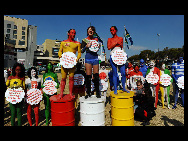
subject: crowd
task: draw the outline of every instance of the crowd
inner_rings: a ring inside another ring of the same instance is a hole
[[[108,77],[110,84],[110,90],[114,90],[114,94],[118,94],[118,89],[122,89],[122,91],[129,93],[130,90],[135,92],[134,101],[134,110],[135,114],[144,120],[146,125],[155,114],[155,109],[157,108],[159,88],[161,93],[161,99],[163,108],[165,108],[164,101],[166,95],[167,101],[167,107],[170,108],[169,104],[170,100],[169,94],[170,90],[170,84],[164,85],[160,78],[163,74],[167,74],[173,78],[169,82],[173,82],[175,102],[173,109],[177,108],[178,94],[181,94],[182,102],[182,106],[184,106],[184,88],[180,88],[178,84],[179,82],[178,78],[184,76],[184,61],[182,57],[179,58],[178,62],[172,65],[172,73],[167,69],[163,61],[159,66],[161,67],[155,67],[155,61],[151,60],[147,68],[143,59],[140,60],[140,64],[133,65],[129,61],[127,68],[125,64],[119,65],[113,59],[113,54],[120,50],[123,50],[123,38],[117,36],[117,27],[113,25],[110,29],[112,36],[107,42],[107,47],[110,51],[110,64],[112,68],[111,72],[105,71],[105,66],[101,65],[99,70],[99,63],[97,51],[98,51],[101,45],[97,37],[93,37],[96,30],[94,26],[90,26],[87,30],[87,37],[80,43],[74,40],[76,33],[75,29],[70,29],[68,32],[68,39],[61,42],[60,49],[58,54],[60,59],[63,53],[70,52],[76,54],[77,51],[78,53],[76,60],[77,63],[82,54],[86,51],[85,60],[85,72],[80,70],[80,64],[78,63],[72,68],[67,68],[63,66],[61,68],[62,77],[60,85],[58,81],[57,74],[53,72],[53,66],[50,62],[46,66],[46,71],[43,75],[42,80],[38,77],[36,67],[31,67],[28,72],[28,77],[25,81],[25,69],[23,65],[18,63],[15,64],[12,69],[12,74],[6,80],[5,90],[12,89],[22,88],[26,94],[23,101],[12,104],[12,100],[17,101],[11,98],[10,94],[5,98],[10,99],[9,103],[11,112],[11,125],[14,126],[16,113],[18,118],[18,125],[21,126],[21,119],[23,103],[27,102],[27,116],[30,126],[32,126],[31,117],[31,107],[34,107],[36,126],[38,125],[40,100],[34,100],[36,101],[33,105],[33,101],[28,100],[31,96],[30,89],[36,89],[40,90],[32,99],[39,99],[40,95],[43,95],[45,106],[46,125],[49,125],[50,107],[50,101],[61,99],[65,96],[63,93],[65,88],[67,75],[69,75],[69,94],[71,98],[77,97],[77,94],[84,95],[86,99],[92,95],[93,93],[92,87],[94,87],[97,99],[101,97],[101,91],[106,92],[108,87],[104,88],[104,84],[108,83]],[[53,87],[55,98],[47,92],[49,88],[44,91],[44,88],[47,86],[46,81],[51,81],[55,82]],[[77,73],[82,75],[81,81],[84,83],[77,82],[75,85],[74,77]],[[60,92],[57,96],[57,90],[60,86]],[[103,88],[99,87],[103,84]],[[153,76],[152,80],[151,82],[151,76]],[[86,95],[84,94],[86,89]]]

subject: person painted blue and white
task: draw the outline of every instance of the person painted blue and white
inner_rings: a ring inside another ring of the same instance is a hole
[[[148,68],[145,64],[144,60],[142,58],[140,61],[140,67],[139,71],[141,71],[143,75],[144,79],[146,77],[146,73]]]
[[[177,108],[176,103],[177,105],[178,95],[179,94],[181,93],[182,103],[183,108],[184,106],[184,89],[180,89],[177,84],[177,81],[179,77],[184,76],[184,62],[183,57],[179,57],[179,61],[178,59],[177,63],[173,63],[172,66],[171,71],[172,69],[172,76],[174,80],[175,84],[175,103],[173,107],[173,109],[176,109]]]

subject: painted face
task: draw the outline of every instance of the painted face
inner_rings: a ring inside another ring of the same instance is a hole
[[[132,66],[132,64],[130,63],[128,63],[128,68],[131,68]]]
[[[70,34],[69,32],[68,35],[71,39],[74,39],[76,35],[76,31],[74,30],[70,30]]]
[[[111,27],[110,30],[111,34],[114,35],[117,33],[117,29],[116,31],[114,27]]]
[[[18,76],[21,72],[21,67],[19,66],[18,65],[15,69],[16,76],[17,74]]]
[[[179,57],[179,61],[182,62],[183,62],[183,57]]]
[[[152,69],[155,65],[155,62],[153,61],[150,62],[150,66]]]
[[[162,70],[165,70],[165,64],[162,65]]]
[[[144,60],[142,58],[140,61],[140,66],[143,67],[144,65]]]
[[[51,71],[52,70],[52,66],[51,63],[48,63],[47,69]]]
[[[93,36],[94,32],[91,27],[90,29],[89,27],[88,31],[88,35],[91,36]]]
[[[139,67],[137,66],[134,68],[135,72],[139,72]]]
[[[31,76],[34,77],[36,76],[36,72],[33,68],[31,71]]]

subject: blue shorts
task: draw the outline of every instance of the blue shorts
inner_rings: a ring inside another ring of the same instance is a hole
[[[95,59],[85,59],[85,63],[92,64],[90,65],[95,65],[99,64],[99,59],[97,58]]]

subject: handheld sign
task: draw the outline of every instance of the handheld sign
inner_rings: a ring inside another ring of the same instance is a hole
[[[178,83],[177,84],[179,88],[184,89],[184,76],[180,76],[182,77],[179,77],[177,81]]]
[[[88,49],[93,52],[98,52],[99,48],[99,43],[95,40],[90,40],[91,44],[91,47]]]
[[[153,74],[153,72],[150,72],[146,77],[147,82],[152,84],[156,84],[159,80],[159,76],[157,74]]]
[[[169,86],[171,83],[171,78],[172,80],[171,76],[170,76],[167,74],[163,74],[163,76],[162,74],[160,78],[161,84],[161,85],[165,86]]]
[[[65,68],[73,68],[76,64],[77,63],[76,60],[77,59],[76,55],[72,52],[66,52],[64,53],[63,53],[61,58],[60,59],[60,64]]]
[[[51,80],[46,80],[43,85],[45,86],[43,89],[43,90],[46,94],[51,95],[55,94],[57,91],[57,90],[55,86],[57,86],[57,83],[55,81]]]
[[[114,63],[118,65],[122,65],[126,63],[127,58],[127,54],[122,50],[120,49],[115,50],[112,54],[112,59]]]
[[[15,89],[8,88],[5,93],[6,100],[11,103],[14,104],[21,102],[25,95],[25,93],[23,89],[21,88],[16,89],[14,88]]]
[[[81,74],[75,74],[74,77],[74,85],[83,85],[85,80],[84,76]]]
[[[33,89],[28,90],[27,93],[27,103],[31,105],[35,105],[39,103],[40,103],[40,102],[42,99],[42,94],[41,90],[33,88]]]

